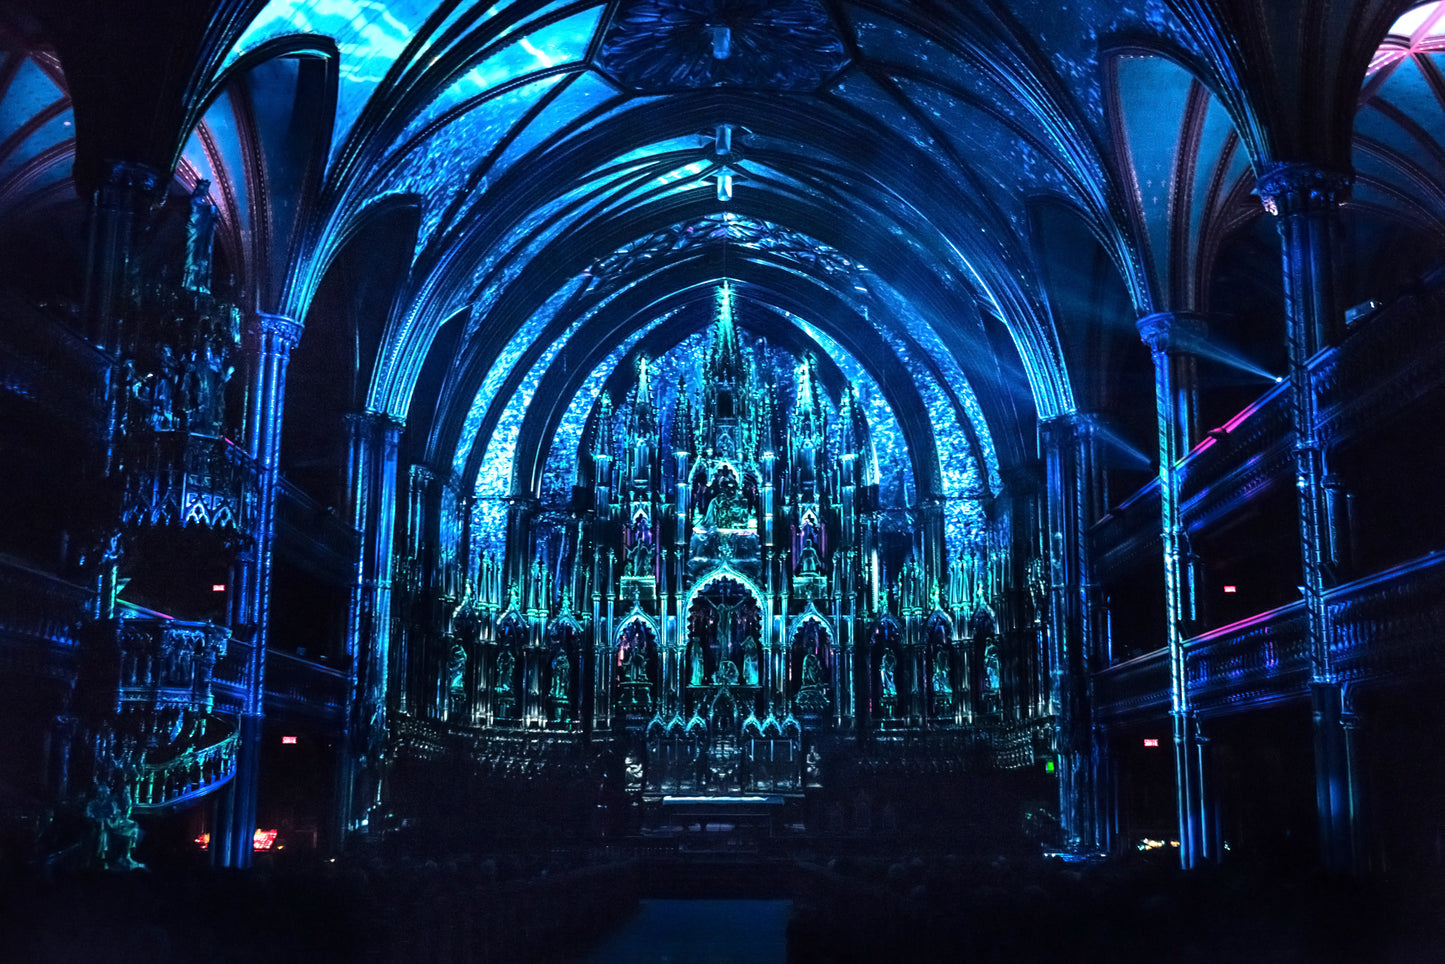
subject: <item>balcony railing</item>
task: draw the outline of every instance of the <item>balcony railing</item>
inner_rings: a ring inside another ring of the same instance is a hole
[[[332,719],[339,719],[347,705],[349,681],[346,674],[340,670],[303,659],[282,651],[268,649],[266,656],[266,701],[268,706],[274,706]]]
[[[1331,667],[1316,667],[1311,661],[1306,608],[1301,600],[1193,637],[1185,643],[1186,677],[1191,710],[1207,715],[1304,697],[1315,678],[1357,683],[1385,677],[1445,672],[1445,649],[1437,644],[1445,633],[1445,552],[1436,552],[1330,590],[1325,596],[1331,629]],[[1101,671],[1094,676],[1096,714],[1102,719],[1167,712],[1171,704],[1168,650],[1160,649]]]
[[[198,525],[248,534],[253,523],[258,494],[258,475],[250,455],[228,439],[177,432],[150,432],[127,441],[122,448],[122,471],[127,481],[123,520],[133,526],[181,526]]]
[[[1170,709],[1170,671],[1167,650],[1160,649],[1117,664],[1094,675],[1096,713],[1101,719],[1122,718],[1133,716],[1155,716]]]
[[[210,740],[201,735],[203,741],[159,762],[143,761],[139,766],[133,793],[133,805],[136,810],[157,811],[171,807],[206,794],[222,785],[235,774],[237,734],[235,729],[215,718],[207,720],[207,728],[212,736]]]

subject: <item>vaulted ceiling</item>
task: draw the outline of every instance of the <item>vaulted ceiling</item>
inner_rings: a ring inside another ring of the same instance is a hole
[[[864,385],[903,437],[915,486],[949,497],[997,490],[1007,469],[1033,458],[1037,420],[1077,410],[1098,413],[1126,451],[1149,451],[1153,398],[1133,319],[1156,310],[1206,313],[1222,346],[1217,380],[1225,408],[1262,386],[1282,343],[1277,243],[1252,192],[1255,173],[1282,161],[1356,170],[1349,297],[1383,296],[1445,252],[1445,23],[1438,5],[1396,0],[967,0],[640,0],[477,3],[460,0],[216,0],[190,3],[33,0],[0,6],[0,217],[5,242],[66,260],[51,234],[115,159],[175,172],[178,191],[204,178],[221,213],[220,258],[248,306],[305,320],[288,431],[299,444],[324,433],[297,420],[366,409],[406,420],[414,457],[490,496],[541,495],[548,453],[577,444],[597,390],[620,391],[638,355],[656,357],[707,325],[721,280],[732,282],[740,325],[771,341],[833,359],[827,378]]]

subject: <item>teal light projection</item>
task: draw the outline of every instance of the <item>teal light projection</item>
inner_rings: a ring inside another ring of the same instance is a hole
[[[512,130],[516,119],[537,103],[546,92],[563,79],[563,75],[549,75],[520,87],[507,90],[483,102],[464,117],[418,145],[380,193],[418,192],[428,197],[418,241],[418,252],[424,248],[454,198],[468,186],[469,175],[481,159],[497,147]],[[484,178],[478,189],[485,190],[487,183]]]
[[[572,5],[556,4],[519,29],[529,31],[489,56],[433,99],[425,110],[411,120],[403,137],[408,138],[469,99],[489,94],[530,74],[578,63],[585,56],[602,13],[601,5],[555,22],[530,27],[547,16],[550,11]]]
[[[260,12],[234,46],[223,65],[223,69],[248,52],[269,41],[290,35],[315,34],[334,38],[340,57],[338,94],[332,151],[342,142],[370,96],[436,7],[436,0],[274,0]]]

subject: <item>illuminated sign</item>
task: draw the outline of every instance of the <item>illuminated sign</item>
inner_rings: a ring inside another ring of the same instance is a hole
[[[1227,594],[1232,594],[1237,593],[1237,587],[1234,585],[1225,585],[1223,588],[1223,592]]]
[[[226,585],[218,583],[219,584],[213,584],[211,588],[212,592],[224,592],[226,589]]]
[[[1159,738],[1144,738],[1143,743],[1144,747],[1159,747]]]
[[[1051,760],[1045,762],[1045,772],[1050,773],[1055,772],[1055,762]]]
[[[281,741],[282,745],[293,745],[297,744],[298,740],[297,736],[282,736]]]

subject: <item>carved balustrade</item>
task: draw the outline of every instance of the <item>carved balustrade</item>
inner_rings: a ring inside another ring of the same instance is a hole
[[[97,786],[122,787],[132,808],[157,811],[208,792],[235,774],[235,726],[214,716],[211,688],[213,666],[225,653],[230,630],[215,625],[153,617],[125,617],[98,624],[95,645],[90,648],[83,677]]]
[[[1439,339],[1438,319],[1441,297],[1406,298],[1372,314],[1351,331],[1339,347],[1317,358],[1310,371],[1319,399],[1321,434],[1329,440],[1368,430],[1372,423],[1382,422],[1428,392],[1445,384],[1445,340]]]
[[[229,439],[174,431],[144,432],[126,440],[122,448],[122,467],[126,488],[122,518],[124,523],[134,526],[184,526],[197,524],[240,534],[249,532],[255,516],[259,480],[251,456]]]
[[[331,719],[339,719],[345,710],[349,683],[346,674],[339,669],[326,666],[277,650],[267,650],[266,701],[268,707],[282,708]]]
[[[1292,478],[1293,465],[1291,448],[1292,434],[1287,385],[1281,384],[1263,396],[1220,429],[1220,434],[1208,437],[1195,446],[1181,466],[1181,510],[1185,524],[1192,532],[1207,527],[1251,499],[1256,498],[1279,480]]]
[[[1200,635],[1186,642],[1186,670],[1190,707],[1204,715],[1307,695],[1311,674],[1307,615],[1303,602],[1296,602]]]
[[[1356,683],[1383,677],[1406,678],[1445,673],[1445,649],[1438,643],[1445,634],[1445,552],[1437,551],[1338,588],[1327,596],[1327,606],[1333,631],[1334,669],[1341,681]]]
[[[1170,706],[1170,669],[1167,649],[1161,648],[1154,651],[1117,664],[1099,672],[1094,676],[1095,715],[1100,721],[1142,716],[1156,717],[1167,712]]]
[[[1433,553],[1330,590],[1326,595],[1335,676],[1344,683],[1364,683],[1378,678],[1445,673],[1445,653],[1437,643],[1445,632],[1445,551]],[[1190,708],[1203,715],[1226,713],[1308,695],[1313,669],[1309,654],[1308,621],[1303,602],[1295,602],[1186,640],[1186,671]],[[1149,713],[1162,714],[1168,710],[1169,678],[1163,649],[1095,673],[1096,716],[1102,720]]]

